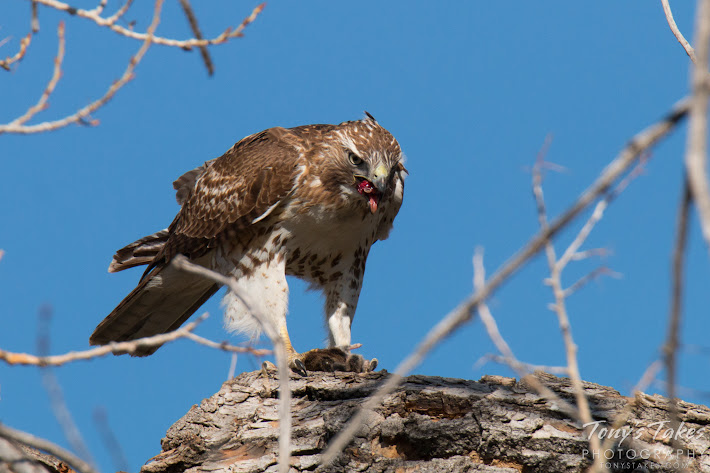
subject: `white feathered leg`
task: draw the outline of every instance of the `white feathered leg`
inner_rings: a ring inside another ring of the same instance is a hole
[[[350,284],[337,283],[326,288],[326,303],[325,301],[326,320],[328,328],[328,345],[331,347],[339,347],[345,349],[351,344],[351,326],[358,301],[360,291],[360,287],[355,281]]]
[[[286,316],[288,308],[288,287],[285,275],[285,264],[283,258],[275,258],[270,262],[265,262],[249,268],[250,270],[245,276],[240,268],[245,268],[237,263],[232,273],[242,294],[247,294],[249,302],[255,311],[259,311],[273,326],[279,333],[286,328]],[[259,338],[263,330],[261,324],[247,308],[239,297],[228,291],[223,300],[223,304],[226,308],[225,313],[225,325],[228,331],[243,333],[253,339]]]

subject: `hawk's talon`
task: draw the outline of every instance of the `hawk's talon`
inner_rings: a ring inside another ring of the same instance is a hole
[[[289,366],[291,370],[299,374],[304,377],[308,375],[308,373],[306,367],[303,362],[300,358],[294,358],[289,362]]]
[[[378,364],[378,362],[377,358],[373,358],[373,359],[369,361],[369,365],[367,370],[365,371],[367,372],[371,372],[375,370]]]

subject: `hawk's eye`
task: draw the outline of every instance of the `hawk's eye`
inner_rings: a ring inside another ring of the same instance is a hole
[[[351,152],[348,153],[348,158],[351,164],[355,166],[357,166],[361,165],[364,161],[360,157]]]

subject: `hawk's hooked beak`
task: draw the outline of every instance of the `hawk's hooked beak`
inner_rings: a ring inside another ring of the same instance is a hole
[[[368,199],[368,203],[371,213],[376,213],[380,199],[386,190],[387,180],[389,173],[385,165],[379,164],[375,169],[373,174],[369,179],[363,176],[356,175],[355,178],[360,180],[357,187],[358,192],[363,195]]]
[[[386,182],[389,172],[387,168],[382,164],[379,164],[374,171],[372,182],[380,193],[384,194],[386,186]]]

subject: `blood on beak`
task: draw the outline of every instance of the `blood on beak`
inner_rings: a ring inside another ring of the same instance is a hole
[[[370,210],[373,214],[377,211],[378,205],[380,198],[380,194],[376,187],[373,184],[373,183],[366,179],[362,179],[358,185],[357,189],[360,194],[365,195],[368,199],[368,203]]]

